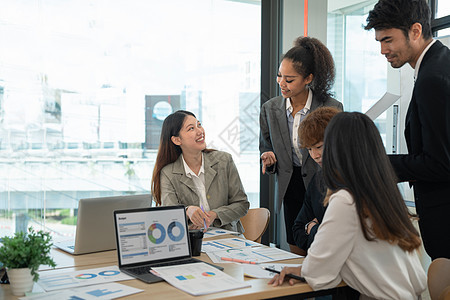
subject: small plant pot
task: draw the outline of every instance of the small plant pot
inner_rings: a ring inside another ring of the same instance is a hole
[[[24,296],[26,292],[31,292],[34,283],[33,281],[33,277],[29,268],[20,268],[16,269],[7,269],[7,272],[10,283],[10,287],[13,295],[18,296]]]

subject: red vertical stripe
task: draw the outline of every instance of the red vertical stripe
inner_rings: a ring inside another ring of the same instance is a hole
[[[305,37],[308,36],[308,0],[304,0],[304,35]]]

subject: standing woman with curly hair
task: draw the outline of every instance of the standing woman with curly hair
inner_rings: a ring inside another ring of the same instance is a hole
[[[343,110],[343,104],[332,98],[330,90],[334,82],[335,72],[334,62],[330,52],[323,43],[317,39],[309,37],[299,37],[295,42],[293,47],[286,53],[282,59],[277,76],[277,82],[280,87],[282,96],[274,97],[262,105],[260,115],[260,148],[263,174],[267,173],[276,174],[278,185],[277,204],[276,209],[279,213],[283,202],[287,241],[291,251],[305,256],[305,252],[295,245],[292,229],[295,220],[302,206],[306,187],[319,167],[309,155],[307,150],[300,147],[297,131],[301,121],[312,111],[319,107],[330,106]]]

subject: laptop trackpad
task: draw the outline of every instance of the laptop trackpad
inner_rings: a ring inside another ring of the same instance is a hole
[[[154,283],[164,281],[163,279],[153,274],[149,273],[150,274],[141,274],[137,277],[136,278],[141,280],[147,283]]]

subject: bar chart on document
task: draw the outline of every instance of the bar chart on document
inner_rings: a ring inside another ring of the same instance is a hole
[[[293,253],[282,250],[283,249],[268,247],[245,247],[243,248],[235,248],[224,250],[211,252],[207,252],[207,254],[214,263],[222,263],[226,262],[221,258],[226,258],[242,260],[257,263],[266,263],[275,261],[291,259],[303,257]]]

